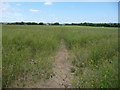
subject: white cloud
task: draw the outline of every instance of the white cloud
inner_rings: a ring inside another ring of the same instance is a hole
[[[2,12],[7,11],[10,7],[11,6],[7,3],[2,3],[1,1],[0,6],[0,12]]]
[[[31,12],[39,12],[41,10],[33,9],[28,10]]]
[[[53,3],[49,1],[48,1],[43,4],[45,5],[52,5]]]
[[[16,6],[21,6],[21,4],[16,4]]]

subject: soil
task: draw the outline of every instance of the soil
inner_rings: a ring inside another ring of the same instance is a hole
[[[59,50],[56,54],[55,58],[53,71],[54,71],[55,76],[53,76],[53,78],[48,79],[50,80],[43,81],[35,85],[38,85],[35,87],[42,88],[68,88],[72,87],[72,82],[71,81],[73,77],[70,71],[70,68],[73,66],[69,63],[68,59],[69,55],[68,56],[68,52],[63,40],[61,40],[61,46]]]

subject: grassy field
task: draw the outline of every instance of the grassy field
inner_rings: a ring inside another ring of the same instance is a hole
[[[29,25],[3,25],[2,35],[2,45],[3,43],[2,50],[2,55],[3,63],[2,61],[3,68],[2,66],[3,71],[2,76],[3,74],[3,87],[9,87],[10,84],[16,80],[23,78],[25,81],[27,76],[32,76],[32,81],[36,82],[36,79],[48,79],[52,76],[54,75],[52,69],[55,56],[55,54],[58,50],[60,46],[60,40],[64,40],[65,44],[70,55],[69,59],[68,59],[70,63],[74,66],[71,70],[71,73],[75,74],[74,75],[74,80],[72,80],[73,86],[73,87],[82,88],[113,88],[118,87],[118,30],[117,28],[99,27],[93,27],[71,26],[49,26]]]
[[[2,25],[0,23],[0,87],[2,87]]]

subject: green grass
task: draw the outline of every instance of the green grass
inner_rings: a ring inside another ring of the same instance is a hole
[[[118,48],[118,41],[117,28],[94,28],[82,27],[80,28],[73,28],[73,30],[68,30],[64,31],[64,39],[68,48],[68,49],[74,56],[75,57],[71,59],[72,64],[76,67],[77,71],[75,72],[75,76],[77,79],[77,83],[75,78],[73,87],[88,88],[114,88],[118,87]],[[114,81],[114,85],[113,83]]]
[[[118,57],[117,59],[118,51],[118,32],[117,28],[90,27],[74,26],[49,26],[27,25],[3,25],[3,30],[2,32],[3,38],[2,42],[3,46],[3,56],[2,54],[3,62],[3,85],[4,87],[8,87],[13,81],[18,79],[20,77],[24,77],[27,75],[31,74],[33,78],[38,79],[48,79],[53,74],[52,71],[53,63],[55,54],[59,48],[61,39],[64,39],[66,45],[68,50],[72,57],[69,58],[69,61],[73,64],[74,68],[71,68],[71,73],[75,73],[74,76],[75,76],[75,80],[73,80],[73,87],[88,88],[95,88],[93,87],[102,88],[118,87]]]
[[[52,72],[52,65],[54,53],[55,53],[59,45],[58,38],[56,38],[57,33],[52,27],[50,31],[49,28],[36,26],[3,26],[3,86],[5,87],[18,78],[18,76],[23,77],[27,76],[27,74],[32,74],[33,78],[35,77],[42,78],[48,78]]]
[[[2,25],[0,23],[0,87],[2,87]]]

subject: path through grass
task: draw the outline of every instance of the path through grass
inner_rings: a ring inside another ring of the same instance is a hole
[[[119,55],[118,48],[118,30],[117,28],[99,27],[92,27],[70,26],[50,26],[28,25],[4,25],[3,28],[3,38],[2,42],[3,46],[2,56],[3,60],[3,87],[38,87],[56,87],[67,87],[88,88],[108,88],[112,87],[113,88],[118,87],[118,53]],[[71,75],[72,72],[74,75],[72,82],[71,81],[72,78]],[[57,82],[52,83],[51,84],[52,80]],[[48,82],[47,81],[50,83],[45,84],[44,82]],[[43,80],[43,83],[40,82]]]

